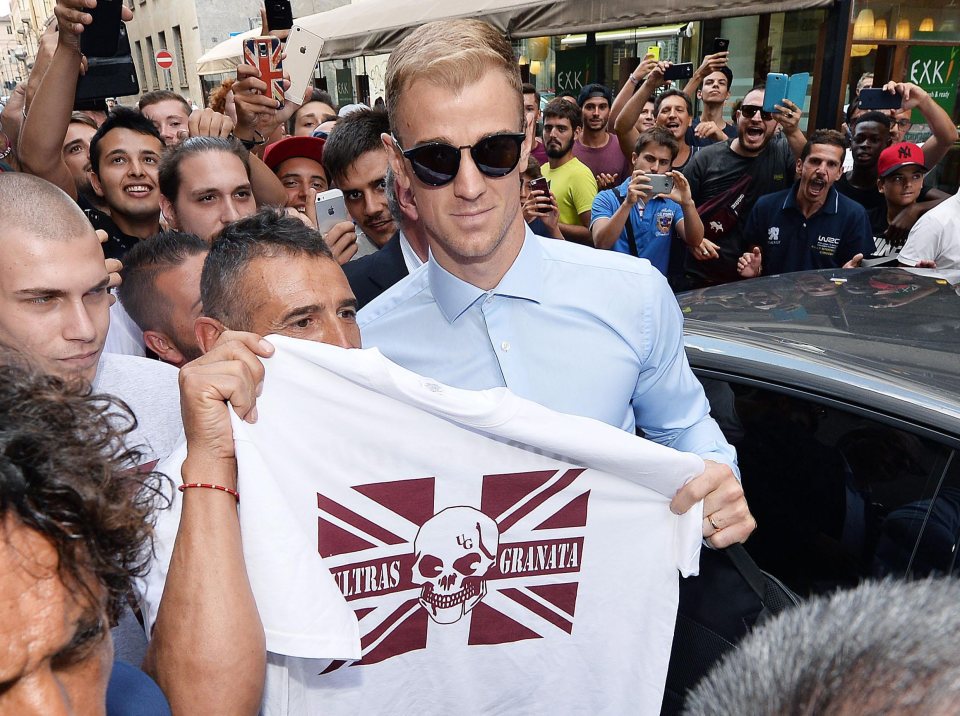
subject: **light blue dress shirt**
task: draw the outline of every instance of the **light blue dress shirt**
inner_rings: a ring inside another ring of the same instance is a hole
[[[712,418],[704,392],[689,367],[683,350],[682,315],[664,277],[645,260],[536,236],[528,230],[519,255],[496,288],[486,291],[458,279],[432,259],[365,307],[358,315],[364,347],[378,347],[384,355],[407,369],[459,388],[478,389],[507,386],[516,394],[560,412],[594,418],[633,433],[638,426],[649,439],[735,467],[735,453]]]

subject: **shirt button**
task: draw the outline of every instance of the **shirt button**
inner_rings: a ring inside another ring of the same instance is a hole
[[[510,350],[510,343],[507,341],[503,341],[501,344],[501,349],[506,352]]]

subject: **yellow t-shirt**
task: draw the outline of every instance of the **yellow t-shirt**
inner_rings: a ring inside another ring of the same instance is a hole
[[[591,170],[578,159],[574,158],[555,170],[547,164],[541,165],[541,173],[550,183],[550,189],[556,198],[559,210],[559,221],[564,224],[581,225],[580,214],[591,210],[593,201],[598,192],[596,180]]]

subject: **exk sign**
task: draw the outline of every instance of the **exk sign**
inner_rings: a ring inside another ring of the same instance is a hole
[[[923,88],[947,113],[952,115],[956,101],[956,96],[960,66],[960,47],[926,46],[915,46],[910,49],[908,68],[909,81]],[[913,121],[920,124],[924,121],[921,115],[914,109]]]

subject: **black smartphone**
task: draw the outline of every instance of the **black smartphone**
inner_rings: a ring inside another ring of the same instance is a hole
[[[529,182],[529,189],[532,191],[542,191],[545,195],[549,195],[549,185],[548,180],[544,177],[539,177]]]
[[[902,95],[899,93],[892,94],[883,90],[882,88],[863,88],[860,93],[859,107],[863,109],[899,109],[902,105]]]
[[[88,57],[112,57],[117,54],[122,23],[121,18],[122,0],[98,0],[96,8],[83,10],[93,17],[91,24],[85,26],[80,38],[81,53]]]
[[[727,51],[729,50],[729,39],[721,38],[715,38],[713,42],[713,48],[712,53],[714,54]]]
[[[270,30],[278,30],[291,29],[293,24],[292,9],[290,0],[264,0],[266,14],[268,26]]]
[[[674,64],[667,68],[664,73],[664,80],[690,79],[693,74],[693,63],[681,63],[679,64]]]
[[[111,97],[137,95],[140,91],[129,41],[125,29],[122,25],[119,32],[116,54],[111,57],[88,57],[88,71],[78,78],[74,104],[75,109],[88,109],[99,108],[104,98]]]

